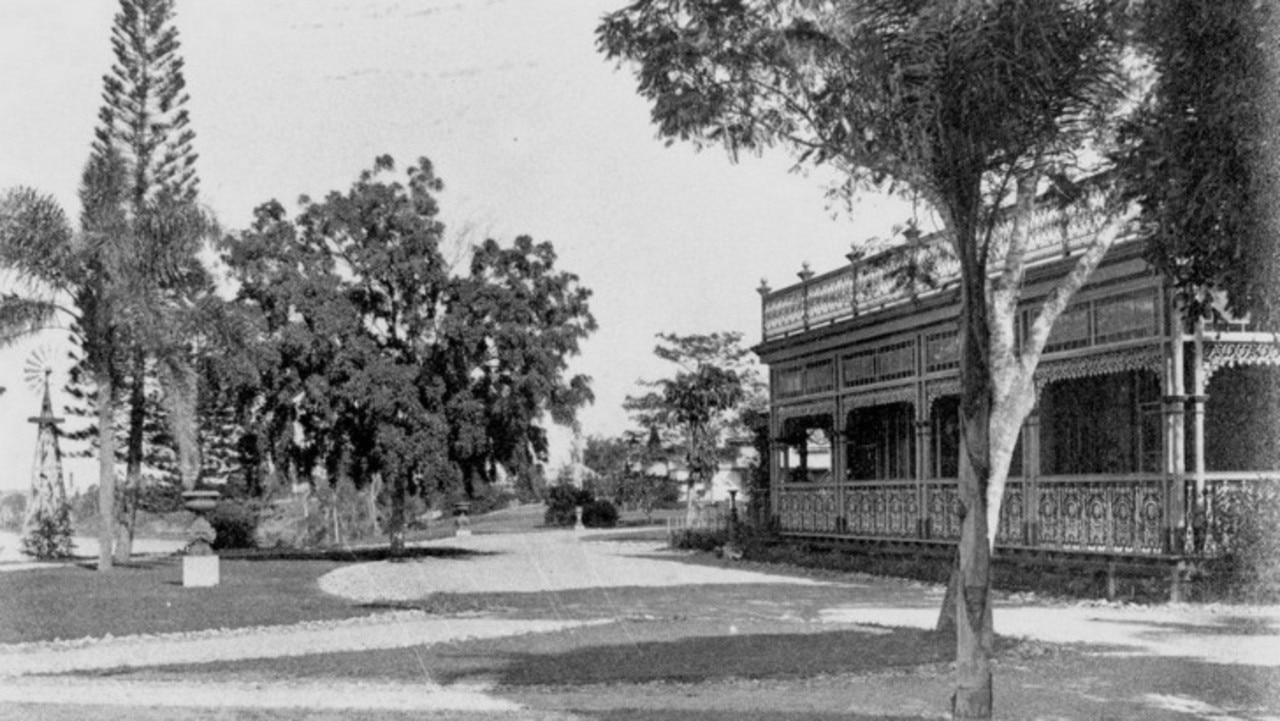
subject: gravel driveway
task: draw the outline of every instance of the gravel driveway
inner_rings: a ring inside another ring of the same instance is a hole
[[[662,558],[677,556],[679,552],[665,551],[661,542],[597,542],[568,530],[525,534],[496,534],[436,540],[421,545],[466,549],[477,553],[461,558],[432,558],[409,562],[378,562],[342,567],[321,578],[319,587],[328,593],[364,602],[412,600],[436,593],[533,592],[623,586],[658,587],[688,585],[755,584],[817,585],[820,581],[748,571],[675,563]]]

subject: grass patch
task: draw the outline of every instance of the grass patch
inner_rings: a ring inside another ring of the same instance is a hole
[[[181,584],[181,562],[175,557],[118,566],[110,573],[100,573],[89,566],[76,565],[2,573],[0,583],[0,643],[9,643],[137,634],[150,634],[295,623],[301,621],[338,619],[371,614],[375,611],[320,592],[316,579],[342,564],[326,560],[303,563],[280,560],[222,560],[220,585],[210,588],[183,588]]]

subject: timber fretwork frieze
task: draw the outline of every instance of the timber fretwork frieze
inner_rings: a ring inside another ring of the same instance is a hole
[[[1048,384],[1059,381],[1121,373],[1137,370],[1146,370],[1158,372],[1162,369],[1165,357],[1162,347],[1158,345],[1147,345],[1106,351],[1069,359],[1042,361],[1037,368],[1035,374],[1035,382],[1038,393]]]
[[[1280,344],[1264,342],[1226,342],[1216,341],[1205,344],[1203,366],[1207,382],[1221,368],[1240,366],[1280,366]]]
[[[917,397],[915,385],[911,384],[858,393],[853,393],[842,396],[842,401],[846,411],[852,408],[865,408],[880,405],[886,405],[896,403],[914,403]]]

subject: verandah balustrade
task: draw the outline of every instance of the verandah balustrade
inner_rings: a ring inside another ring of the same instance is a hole
[[[1169,496],[1171,481],[1154,474],[1128,475],[1042,476],[1029,483],[1022,479],[1011,479],[1006,490],[996,542],[999,546],[1157,556],[1169,552],[1170,525]],[[875,540],[954,542],[960,537],[959,498],[955,479],[934,479],[927,481],[886,481],[784,485],[777,489],[778,524],[784,533]],[[1244,517],[1261,495],[1280,493],[1280,474],[1218,474],[1212,474],[1205,482],[1202,541],[1194,542],[1192,524],[1187,524],[1185,548],[1204,555],[1218,555],[1229,549]],[[1186,508],[1195,508],[1195,481],[1185,481]]]

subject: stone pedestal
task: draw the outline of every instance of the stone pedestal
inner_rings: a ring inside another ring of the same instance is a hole
[[[196,587],[210,587],[218,585],[220,581],[220,558],[215,555],[188,555],[183,557],[183,586],[187,588]]]
[[[582,519],[583,515],[583,507],[579,506],[575,506],[575,524],[574,528],[575,532],[580,532],[586,530]]]
[[[472,534],[470,527],[469,514],[470,503],[457,503],[455,506],[455,537],[462,538],[470,537]]]

